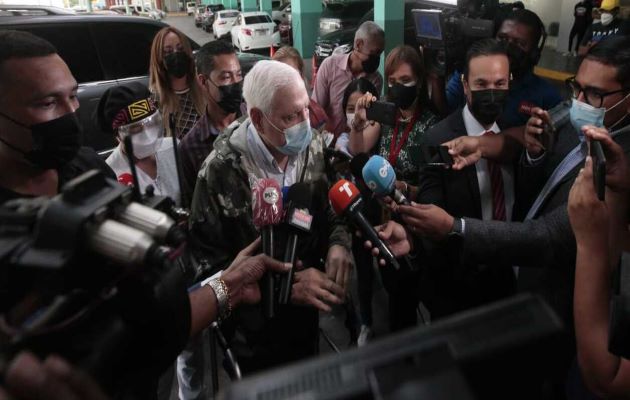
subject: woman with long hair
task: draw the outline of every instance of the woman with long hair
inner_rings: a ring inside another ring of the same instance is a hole
[[[205,101],[196,80],[194,63],[191,45],[187,37],[178,30],[172,27],[165,27],[157,33],[151,46],[150,67],[149,88],[162,114],[163,120],[169,133],[174,134],[180,139],[192,128],[205,108]],[[171,132],[170,125],[170,117],[173,116],[175,125],[175,132]]]

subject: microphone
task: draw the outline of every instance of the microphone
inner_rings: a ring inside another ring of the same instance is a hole
[[[289,188],[286,198],[284,200],[288,205],[288,209],[285,220],[286,224],[289,226],[289,233],[283,261],[292,265],[288,273],[281,276],[279,304],[285,304],[289,303],[296,258],[296,252],[299,234],[303,232],[310,234],[313,217],[310,213],[312,198],[312,193],[310,185],[306,183],[297,183]]]
[[[365,165],[366,165],[370,158],[366,153],[359,153],[351,159],[350,164],[350,169],[352,174],[357,181],[358,182],[363,181],[363,176],[362,172]]]
[[[117,177],[118,182],[123,185],[129,187],[134,185],[132,184],[134,184],[132,175],[129,173],[123,173]]]
[[[369,188],[378,196],[383,197],[388,196],[392,197],[397,204],[410,205],[409,200],[395,187],[396,179],[395,171],[389,162],[381,156],[375,155],[370,158],[363,168],[362,173],[363,178]]]
[[[253,217],[253,222],[256,227],[261,230],[263,253],[274,259],[274,230],[273,226],[280,223],[283,215],[283,211],[281,190],[277,182],[272,179],[261,179],[256,185],[252,192],[253,197],[252,201]],[[261,281],[261,292],[263,311],[266,318],[272,318],[274,315],[274,277],[270,272],[266,272]]]
[[[377,233],[361,212],[363,201],[356,186],[346,180],[342,179],[335,184],[329,191],[329,199],[332,207],[337,215],[344,215],[350,218],[359,228],[379,251],[379,256],[392,265],[398,270],[401,267],[391,251],[383,241],[379,238]]]

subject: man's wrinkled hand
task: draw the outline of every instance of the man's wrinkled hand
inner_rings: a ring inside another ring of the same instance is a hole
[[[295,273],[292,287],[291,300],[292,304],[305,305],[309,305],[327,313],[331,311],[330,305],[343,303],[344,295],[344,289],[324,273],[314,268],[308,268]]]
[[[349,284],[353,264],[351,255],[346,248],[340,245],[334,245],[330,247],[327,255],[325,267],[327,276],[341,286],[345,293]]]

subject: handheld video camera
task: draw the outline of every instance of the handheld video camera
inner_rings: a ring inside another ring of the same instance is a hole
[[[172,349],[183,347],[188,336],[190,307],[186,290],[186,235],[175,219],[180,215],[168,198],[148,197],[145,202],[135,202],[132,189],[104,176],[100,171],[92,170],[69,182],[57,197],[19,199],[5,203],[0,209],[0,310],[2,321],[0,325],[0,374],[17,352],[27,349],[42,357],[52,353],[60,355],[88,372],[112,395],[124,381],[122,375],[149,368],[161,368],[158,362],[151,366],[154,349],[146,349],[147,334],[159,339],[164,335],[181,336],[181,343]],[[171,211],[166,213],[152,207]]]
[[[511,11],[511,4],[499,4],[499,0],[418,0],[422,8],[412,10],[418,43],[423,47],[425,62],[429,68],[443,75],[448,73],[455,69],[460,69],[463,64],[466,50],[472,42],[480,39],[493,37],[495,33],[496,23]]]

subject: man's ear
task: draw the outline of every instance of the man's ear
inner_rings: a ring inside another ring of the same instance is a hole
[[[258,132],[259,133],[263,133],[263,128],[262,124],[263,114],[261,110],[257,108],[252,108],[249,113],[250,119],[254,125],[254,126]]]
[[[358,52],[360,46],[362,48],[364,44],[364,40],[362,39],[356,39],[354,43],[354,50],[355,48]]]
[[[197,83],[202,87],[204,87],[207,79],[205,75],[203,74],[197,74],[196,79],[197,79]]]

